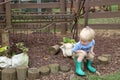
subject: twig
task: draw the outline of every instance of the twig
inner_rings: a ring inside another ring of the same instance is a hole
[[[2,2],[0,4],[1,5],[5,4],[12,1],[10,0]]]

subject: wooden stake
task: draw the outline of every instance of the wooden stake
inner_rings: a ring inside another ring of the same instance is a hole
[[[28,73],[28,79],[30,80],[34,80],[39,78],[39,69],[35,68],[29,68]]]
[[[16,75],[16,70],[12,68],[5,68],[7,69],[3,69],[2,72],[2,80],[17,80]]]
[[[17,72],[17,79],[20,80],[25,80],[27,77],[27,67],[21,66],[16,68]]]

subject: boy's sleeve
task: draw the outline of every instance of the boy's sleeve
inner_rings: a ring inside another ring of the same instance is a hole
[[[77,44],[75,44],[72,50],[73,52],[77,52],[75,51],[79,50],[79,48]]]
[[[92,44],[94,47],[95,43],[95,40],[92,40]]]

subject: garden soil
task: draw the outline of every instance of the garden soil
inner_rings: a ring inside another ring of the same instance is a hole
[[[40,80],[70,80],[70,78],[74,75],[75,75],[74,71],[75,69],[74,62],[72,58],[68,57],[64,57],[61,50],[58,54],[54,55],[49,55],[49,54],[48,50],[50,46],[52,46],[56,44],[59,44],[62,40],[63,35],[57,34],[55,35],[46,33],[42,34],[36,33],[31,33],[33,34],[21,35],[15,35],[10,37],[15,37],[13,41],[14,42],[25,42],[25,44],[29,49],[28,53],[29,57],[29,67],[35,67],[39,68],[39,67],[51,64],[57,63],[61,65],[65,65],[71,67],[71,71],[65,73],[61,72],[60,72],[56,74],[52,74],[52,73],[46,76],[40,76]],[[96,35],[95,39],[96,43],[94,52],[96,53],[95,59],[93,63],[93,66],[96,67],[97,71],[100,72],[101,75],[105,75],[113,73],[119,70],[120,70],[120,37],[120,30],[96,30]],[[103,54],[110,54],[112,57],[110,62],[106,64],[104,63],[99,63],[99,61],[97,59],[98,55],[99,56]],[[65,37],[71,37],[71,34],[69,34]],[[22,36],[21,37],[21,38],[18,37]],[[27,41],[26,39],[27,36]]]

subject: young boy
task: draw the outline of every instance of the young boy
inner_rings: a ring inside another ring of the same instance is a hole
[[[91,72],[95,73],[96,71],[97,70],[93,67],[92,66],[92,62],[94,58],[95,54],[93,51],[95,43],[94,37],[95,39],[95,33],[93,29],[87,26],[87,27],[82,29],[79,35],[80,41],[79,39],[79,43],[78,41],[74,46],[72,50],[73,51],[73,55],[79,55],[77,56],[79,57],[75,58],[76,70],[75,69],[76,74],[80,75],[81,76],[85,76],[86,74],[82,69],[82,62],[84,58],[88,59],[86,60],[87,64],[87,69]]]

